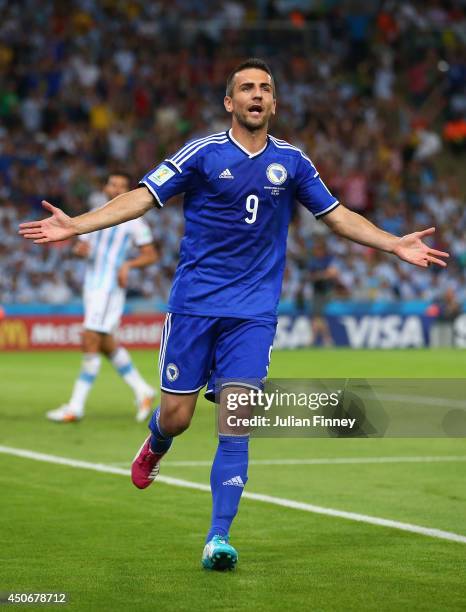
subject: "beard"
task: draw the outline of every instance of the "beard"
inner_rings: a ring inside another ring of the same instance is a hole
[[[268,125],[270,115],[264,114],[260,121],[253,121],[248,117],[239,113],[234,112],[234,115],[237,121],[240,125],[248,130],[248,131],[253,132],[261,130]]]

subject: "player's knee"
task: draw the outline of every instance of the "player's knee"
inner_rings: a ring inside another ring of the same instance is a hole
[[[88,353],[96,353],[100,351],[100,337],[98,333],[88,330],[84,330],[82,338],[82,346],[83,352]]]
[[[186,414],[182,411],[177,411],[175,412],[171,412],[160,418],[160,426],[164,433],[171,436],[175,436],[179,435],[189,428],[191,420],[191,415]]]
[[[110,358],[115,351],[116,351],[118,347],[114,338],[111,334],[103,334],[101,340],[100,346],[100,350],[106,357]]]
[[[184,399],[173,395],[163,403],[159,421],[160,426],[164,433],[171,436],[175,436],[180,434],[190,427],[192,416],[192,410],[190,405],[188,405]]]

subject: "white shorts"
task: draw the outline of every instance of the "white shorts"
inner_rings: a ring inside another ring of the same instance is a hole
[[[84,329],[90,330],[102,333],[113,334],[118,327],[123,312],[126,293],[124,289],[118,287],[110,292],[106,290],[97,289],[84,291]]]

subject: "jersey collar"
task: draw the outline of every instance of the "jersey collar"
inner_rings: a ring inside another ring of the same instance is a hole
[[[269,143],[269,137],[267,134],[267,138],[266,143],[262,149],[254,153],[252,153],[249,151],[238,142],[232,135],[232,130],[231,129],[227,131],[227,136],[232,143],[242,151],[251,159],[258,156],[259,155],[264,152],[267,147]]]

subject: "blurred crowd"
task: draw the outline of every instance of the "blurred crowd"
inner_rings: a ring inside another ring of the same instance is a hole
[[[165,0],[143,1],[95,0],[45,1],[23,0],[19,4],[0,0],[0,303],[40,301],[62,303],[81,294],[83,264],[70,256],[70,245],[43,248],[21,241],[16,234],[17,223],[40,215],[40,201],[45,198],[72,214],[81,213],[98,200],[107,173],[122,168],[136,179],[191,138],[227,129],[230,123],[222,104],[227,73],[238,63],[252,54],[268,60],[274,72],[278,90],[278,115],[271,132],[306,150],[330,189],[344,204],[368,217],[384,229],[399,235],[435,225],[437,229],[432,245],[453,254],[448,270],[417,270],[385,255],[326,234],[326,226],[297,205],[290,231],[288,259],[282,297],[304,306],[315,294],[313,257],[331,269],[327,293],[339,299],[400,301],[410,299],[441,300],[444,293],[453,291],[459,301],[466,301],[466,259],[464,178],[461,173],[466,141],[466,7],[461,0],[420,0],[367,2],[336,0]],[[180,199],[147,215],[162,255],[159,264],[132,276],[130,294],[166,300],[176,263],[183,219]]]

